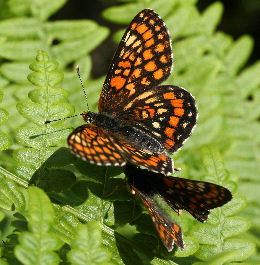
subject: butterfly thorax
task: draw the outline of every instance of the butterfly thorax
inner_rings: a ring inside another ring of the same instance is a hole
[[[97,113],[91,112],[89,111],[83,115],[83,119],[88,123],[91,123],[96,125],[97,127],[102,128],[109,131],[114,132],[118,131],[119,124],[119,120],[116,118],[115,118],[108,114],[104,113]]]
[[[112,132],[116,134],[119,140],[124,140],[130,143],[139,149],[142,150],[153,153],[162,153],[166,150],[159,141],[152,135],[149,132],[142,128],[142,126],[137,124],[133,125],[129,125],[129,121],[122,120],[112,116],[107,113],[100,113],[88,112],[83,114],[83,118],[87,123],[91,123],[104,130],[108,132]]]

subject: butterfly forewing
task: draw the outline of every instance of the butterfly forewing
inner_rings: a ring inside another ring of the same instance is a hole
[[[168,77],[171,71],[172,65],[172,53],[171,42],[168,31],[162,19],[152,10],[148,9],[144,9],[138,14],[136,16],[130,24],[125,33],[114,56],[113,60],[104,83],[99,101],[99,111],[114,113],[121,111],[124,105],[132,100],[138,94],[150,88],[158,85]]]

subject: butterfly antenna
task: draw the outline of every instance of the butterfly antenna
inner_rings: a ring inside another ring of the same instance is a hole
[[[80,75],[79,67],[77,64],[76,69],[82,88],[86,99],[88,111],[90,111],[89,104],[88,106],[88,101],[85,89],[83,83],[83,82]]]
[[[47,124],[52,122],[59,121],[71,118],[78,116],[81,116],[85,114],[86,113],[82,113],[80,114],[74,115],[63,118],[52,120],[48,121],[44,121],[43,124]]]

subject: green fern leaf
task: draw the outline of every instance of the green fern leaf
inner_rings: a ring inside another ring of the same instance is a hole
[[[8,92],[3,107],[8,106],[8,110],[10,117],[5,125],[5,132],[12,134],[14,130],[29,122],[22,118],[17,119],[18,114],[16,108],[17,102],[27,99],[28,88],[31,89],[31,85],[25,77],[28,75],[28,61],[33,60],[38,49],[44,49],[50,52],[52,57],[58,57],[60,62],[60,67],[64,68],[70,63],[82,65],[82,74],[86,70],[86,61],[89,62],[89,57],[85,57],[104,40],[108,36],[108,32],[107,28],[101,27],[95,22],[89,20],[73,21],[63,21],[49,22],[45,21],[48,17],[65,3],[65,0],[61,0],[53,2],[46,0],[39,4],[33,1],[8,0],[8,9],[12,14],[9,19],[0,21],[0,35],[2,36],[0,48],[0,56],[8,60],[8,62],[2,64],[0,68],[0,85]],[[63,87],[71,89],[74,88],[78,90],[78,83],[74,68],[73,71],[66,69],[65,74],[66,82]],[[87,70],[90,74],[91,65],[88,63]],[[88,83],[92,82],[91,78],[88,78]],[[1,76],[8,78],[5,80]],[[67,82],[69,77],[71,82]],[[13,17],[14,14],[19,17]],[[60,113],[60,117],[64,113]]]
[[[46,53],[42,51],[39,51],[35,62],[30,65],[30,67],[34,72],[29,74],[28,79],[33,84],[40,87],[40,88],[32,90],[29,94],[30,100],[24,100],[17,104],[17,108],[21,115],[38,126],[36,127],[22,127],[16,130],[16,138],[19,142],[28,147],[22,149],[16,150],[15,155],[20,164],[17,168],[16,171],[19,175],[26,179],[32,175],[33,171],[41,166],[41,165],[55,150],[54,146],[62,142],[68,133],[65,126],[58,123],[52,125],[44,125],[42,121],[58,118],[60,114],[64,117],[71,115],[74,112],[72,106],[64,101],[68,95],[66,91],[55,87],[62,79],[63,75],[56,70],[58,65],[57,62],[50,61]]]
[[[135,15],[143,9],[144,9],[148,7],[154,10],[159,13],[162,17],[169,13],[169,12],[175,4],[174,1],[169,1],[165,0],[157,1],[147,0],[149,1],[140,1],[133,3],[127,3],[123,5],[118,6],[110,7],[103,11],[102,16],[106,19],[114,23],[127,24],[132,20]],[[167,6],[167,9],[163,7]]]
[[[23,194],[20,188],[17,184],[18,183],[21,185],[26,186],[26,183],[19,180],[16,176],[4,169],[4,168],[0,167],[0,180],[1,184],[0,197],[0,207],[7,210],[11,210],[13,204],[15,207],[17,211],[23,212],[25,208],[25,199]]]
[[[8,149],[12,144],[12,138],[8,135],[6,133],[0,132],[0,151]],[[5,110],[0,108],[0,125],[2,125],[8,118],[8,112]],[[0,91],[0,103],[2,102],[3,98],[3,93],[4,92]]]
[[[68,258],[71,263],[80,265],[89,264],[94,264],[92,265],[101,264],[114,264],[109,262],[111,258],[111,253],[110,253],[100,245],[101,239],[101,231],[97,223],[91,222],[87,224],[79,226],[77,230],[76,238],[72,244],[73,249],[68,254]]]
[[[20,244],[15,247],[15,254],[18,259],[24,264],[59,264],[59,256],[53,251],[61,248],[62,242],[52,235],[49,232],[51,226],[53,221],[54,213],[50,200],[44,192],[38,188],[34,187],[31,187],[28,189],[29,197],[28,224],[29,232],[22,232],[19,236],[19,240]]]

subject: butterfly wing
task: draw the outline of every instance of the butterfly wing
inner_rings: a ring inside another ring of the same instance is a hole
[[[197,121],[197,109],[195,101],[191,94],[184,89],[177,86],[165,86],[156,87],[142,93],[136,97],[129,103],[128,103],[118,115],[119,119],[123,120],[127,120],[128,123],[145,132],[152,135],[156,140],[162,144],[166,151],[170,154],[174,152],[180,148],[184,142],[190,135]]]
[[[82,158],[82,159],[94,164],[100,165],[104,165],[123,166],[125,163],[125,158],[121,155],[121,151],[115,146],[114,139],[108,135],[105,131],[98,127],[92,124],[85,124],[75,129],[68,137],[67,142],[69,147],[73,153],[77,156]]]
[[[155,172],[159,172],[168,175],[174,172],[173,166],[173,162],[171,158],[161,154],[144,152],[144,151],[137,149],[132,145],[125,141],[121,139],[122,140],[117,140],[118,144],[119,145],[115,144],[117,148],[122,150],[122,153],[125,158],[125,160],[135,165],[140,167],[144,167],[151,171]]]
[[[202,222],[206,221],[210,212],[210,210],[221,206],[225,204],[232,199],[232,195],[230,191],[224,187],[212,183],[201,181],[192,180],[170,176],[169,178],[163,174],[156,173],[141,169],[129,164],[125,164],[124,171],[128,179],[141,190],[150,196],[159,195],[177,212],[182,209],[187,211],[198,220]]]
[[[162,19],[152,10],[148,9],[144,9],[133,19],[126,31],[121,41],[115,54],[102,89],[98,107],[100,112],[116,113],[121,110],[123,106],[138,94],[150,88],[158,85],[168,77],[171,71],[172,65],[172,53],[171,42],[167,28]]]
[[[180,226],[169,218],[164,215],[162,211],[158,208],[151,198],[136,187],[132,184],[131,185],[132,193],[137,195],[142,201],[146,207],[152,219],[156,229],[160,237],[162,242],[169,252],[173,250],[174,244],[175,244],[183,250],[184,246],[182,236],[182,231]]]
[[[207,182],[202,181],[198,181],[180,178],[174,177],[169,177],[163,176],[162,182],[159,193],[174,210],[177,211],[180,209],[183,209],[187,211],[199,221],[204,222],[207,220],[210,210],[221,206],[225,204],[232,199],[232,195],[229,190],[222,186]]]

